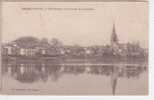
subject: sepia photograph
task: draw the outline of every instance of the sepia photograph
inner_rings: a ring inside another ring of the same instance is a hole
[[[0,82],[1,94],[18,95],[30,95],[34,94],[39,95],[103,95],[101,96],[110,95],[149,95],[149,89],[148,52],[149,46],[148,31],[148,4],[147,0],[137,0],[144,2],[66,2],[2,2],[1,5],[1,41],[1,64],[0,71],[1,77]],[[136,0],[123,0],[126,1],[138,1]],[[82,0],[84,1],[96,1],[94,0]]]

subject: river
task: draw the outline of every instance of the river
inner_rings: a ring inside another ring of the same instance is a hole
[[[9,94],[40,94],[61,95],[147,95],[148,93],[148,66],[146,65],[140,64],[136,65],[114,64],[89,64],[91,63],[85,64],[81,64],[81,63],[77,65],[73,64],[63,64],[62,62],[59,64],[49,63],[27,62],[25,63],[3,62],[2,67],[2,72],[3,76],[2,81],[3,88],[2,89],[4,93]]]

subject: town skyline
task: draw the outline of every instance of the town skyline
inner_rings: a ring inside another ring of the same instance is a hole
[[[115,24],[113,24],[113,27],[112,32],[110,36],[109,44],[101,44],[87,45],[81,45],[77,43],[71,44],[64,44],[63,41],[59,40],[59,39],[54,37],[50,39],[51,38],[44,37],[40,38],[32,36],[25,36],[19,37],[14,40],[7,42],[3,42],[4,44],[11,43],[12,43],[19,40],[19,39],[26,38],[31,38],[38,39],[40,41],[44,40],[50,44],[51,41],[55,39],[58,40],[56,41],[62,44],[60,45],[67,46],[79,46],[84,47],[97,46],[101,46],[112,45],[111,40],[113,34],[115,33],[118,43],[119,44],[129,44],[127,43],[133,44],[137,44],[141,46],[143,48],[149,49],[147,48],[142,46],[140,42],[138,41],[129,41],[126,43],[122,43],[119,38],[116,31],[115,26]]]

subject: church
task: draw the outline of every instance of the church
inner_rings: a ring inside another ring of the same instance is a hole
[[[111,38],[110,43],[112,44],[110,44],[114,55],[115,54],[116,54],[120,52],[121,51],[120,47],[121,43],[120,45],[119,41],[116,31],[115,26],[115,22],[113,25],[112,35],[111,33]]]
[[[144,49],[140,47],[139,43],[128,43],[130,42],[126,43],[120,43],[118,37],[117,33],[116,32],[115,24],[114,22],[112,32],[110,40],[111,49],[112,49],[114,55],[129,56],[127,55],[135,56],[139,56],[143,54],[144,53]]]

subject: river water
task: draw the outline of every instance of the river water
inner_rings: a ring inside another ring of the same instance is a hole
[[[3,78],[2,79],[2,89],[4,93],[11,94],[40,94],[61,95],[147,95],[148,93],[148,69],[147,65],[140,64],[136,65],[112,64],[77,64],[67,64],[41,63],[32,62],[20,63],[9,62],[5,63],[5,61],[2,65]]]

